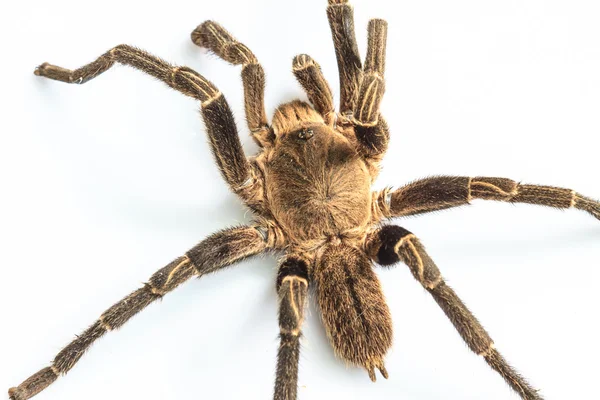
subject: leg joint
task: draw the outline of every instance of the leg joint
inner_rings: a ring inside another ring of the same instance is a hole
[[[98,320],[98,321],[100,325],[104,330],[108,332],[113,330],[113,327],[108,323],[104,320],[104,315],[101,315]]]
[[[387,225],[374,232],[368,240],[367,245],[367,253],[378,263],[385,266],[391,265],[396,263],[401,260],[396,250],[406,239],[414,236],[411,232],[399,226],[393,225]]]
[[[495,344],[492,342],[491,341],[488,347],[488,348],[482,351],[478,352],[478,355],[483,357],[486,358],[490,356],[491,354],[495,349]]]
[[[356,137],[361,145],[360,150],[365,156],[374,156],[382,154],[386,151],[389,140],[389,129],[387,124],[383,118],[378,114],[372,122],[360,121],[352,117],[352,121],[355,126]]]
[[[308,286],[308,265],[304,260],[297,258],[290,257],[285,260],[281,265],[278,272],[276,286],[278,291],[283,283],[289,280],[293,279],[298,280],[304,284]]]
[[[519,184],[513,180],[505,178],[483,177],[475,177],[470,180],[469,188],[472,198],[476,198],[494,200],[503,200],[508,201],[515,197],[518,193]]]
[[[168,85],[188,96],[192,97],[201,101],[203,108],[213,101],[221,97],[221,93],[213,84],[191,68],[183,66],[177,66],[175,67],[170,67],[170,70],[168,74]]]

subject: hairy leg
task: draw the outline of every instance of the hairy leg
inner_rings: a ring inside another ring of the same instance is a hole
[[[361,145],[362,152],[368,156],[380,156],[386,151],[389,139],[389,133],[387,125],[380,114],[380,106],[385,90],[385,83],[384,79],[387,33],[387,23],[379,18],[369,21],[368,30],[368,48],[364,72],[359,89],[358,99],[354,115],[354,120],[356,135]]]
[[[242,259],[264,251],[267,247],[263,234],[254,227],[239,227],[220,231],[210,236],[186,253],[152,275],[147,283],[143,286],[112,306],[101,315],[97,321],[57,354],[53,361],[52,365],[41,370],[33,375],[18,386],[10,389],[9,394],[11,400],[26,400],[37,394],[56,380],[58,376],[66,374],[79,360],[92,343],[109,331],[118,329],[131,318],[150,304],[174,289],[194,275],[200,276],[218,270]]]
[[[355,35],[353,8],[347,0],[329,0],[329,4],[327,8],[327,14],[332,34],[338,66],[340,87],[340,114],[343,116],[353,113],[356,108],[358,96],[358,91],[362,76],[362,66]]]
[[[366,244],[366,249],[369,255],[377,262],[383,265],[391,265],[399,261],[404,262],[410,269],[413,275],[432,296],[449,319],[470,349],[475,353],[483,357],[490,367],[500,374],[510,386],[514,390],[525,400],[541,400],[542,398],[518,372],[514,370],[496,349],[492,340],[486,331],[453,290],[445,282],[438,268],[429,256],[417,238],[413,234],[398,226],[384,226],[368,236]]]
[[[297,396],[297,389],[300,339],[301,335],[301,327],[304,317],[304,311],[307,302],[308,274],[306,262],[300,259],[288,258],[280,265],[277,281],[277,288],[279,296],[279,311],[280,345],[278,351],[274,400],[295,400]]]
[[[217,23],[212,21],[206,21],[197,27],[191,34],[192,41],[199,46],[207,48],[226,61],[234,65],[242,65],[242,79],[244,88],[245,110],[248,126],[256,142],[263,147],[272,143],[274,139],[273,133],[268,123],[264,104],[265,74],[255,55],[243,44],[237,41],[233,36]]]
[[[380,210],[384,216],[391,217],[415,215],[469,204],[471,200],[476,199],[494,200],[515,203],[526,203],[547,206],[560,209],[574,208],[586,211],[600,220],[600,202],[584,196],[570,189],[547,186],[522,184],[506,178],[480,177],[439,176],[419,180],[391,192],[387,191],[380,192],[377,197]]]
[[[319,64],[307,55],[303,54],[295,57],[293,63],[293,71],[296,78],[306,92],[310,101],[318,112],[323,116],[326,124],[333,125],[335,121],[335,109],[333,101],[333,96],[329,85],[323,75]]]
[[[128,45],[119,45],[110,50],[91,63],[75,70],[70,70],[46,63],[39,66],[35,71],[36,75],[68,83],[75,83],[82,84],[96,77],[110,68],[116,63],[127,65],[146,73],[162,81],[172,88],[201,102],[201,110],[215,158],[223,177],[234,191],[244,198],[249,187],[256,183],[252,177],[251,168],[243,152],[232,113],[225,99],[215,86],[198,73],[187,67],[174,66],[159,58],[151,55],[144,51]]]

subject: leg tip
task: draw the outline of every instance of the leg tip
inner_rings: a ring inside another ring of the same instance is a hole
[[[205,39],[204,37],[208,28],[212,22],[213,21],[205,21],[199,25],[193,30],[191,34],[191,38],[192,42],[200,47],[206,47],[205,43]]]
[[[316,64],[312,58],[309,55],[305,54],[302,54],[295,56],[293,62],[293,70],[296,71],[304,70]]]
[[[213,28],[218,25],[212,20],[208,20],[198,25],[191,34],[191,41],[200,47],[208,48],[208,40],[207,35],[211,34],[211,27]]]
[[[370,378],[372,382],[376,382],[376,378],[375,371],[373,367],[369,367],[367,370],[369,377]]]
[[[372,382],[376,382],[376,377],[375,368],[377,368],[385,379],[389,379],[389,375],[386,369],[382,360],[380,359],[379,359],[372,362],[369,362],[365,367]]]
[[[46,68],[48,64],[49,63],[44,63],[36,67],[34,71],[34,75],[39,76],[43,76],[43,72]]]
[[[13,387],[8,390],[8,395],[10,400],[24,400],[24,397],[22,397],[20,392],[21,392],[17,387]]]
[[[382,376],[387,380],[389,377],[389,375],[385,367],[383,365],[378,368]]]
[[[203,44],[202,37],[202,33],[200,32],[201,26],[198,26],[191,34],[190,36],[193,43],[200,47],[204,47]]]
[[[379,18],[374,18],[369,20],[369,28],[373,29],[377,28],[379,29],[383,28],[387,28],[388,24],[386,20]]]

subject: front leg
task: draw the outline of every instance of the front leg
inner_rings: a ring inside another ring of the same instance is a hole
[[[128,45],[119,45],[110,50],[94,61],[75,70],[70,70],[43,62],[34,72],[36,75],[63,82],[81,84],[88,82],[109,69],[116,63],[127,65],[146,73],[162,81],[172,88],[201,102],[201,110],[215,158],[222,175],[234,192],[241,196],[244,200],[249,201],[248,189],[258,184],[244,153],[239,138],[233,115],[227,102],[222,94],[212,83],[190,68],[171,65],[165,61],[144,51]]]
[[[582,195],[573,190],[549,186],[522,184],[506,178],[482,177],[437,176],[419,180],[393,191],[385,190],[377,194],[379,210],[383,216],[392,217],[415,215],[469,204],[471,200],[476,199],[494,200],[515,203],[526,203],[547,206],[560,209],[574,208],[586,211],[600,220],[600,203]]]

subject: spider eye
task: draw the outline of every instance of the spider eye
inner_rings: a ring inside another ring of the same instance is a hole
[[[314,133],[312,129],[307,129],[299,131],[298,136],[300,139],[307,140],[313,137],[314,135]]]

